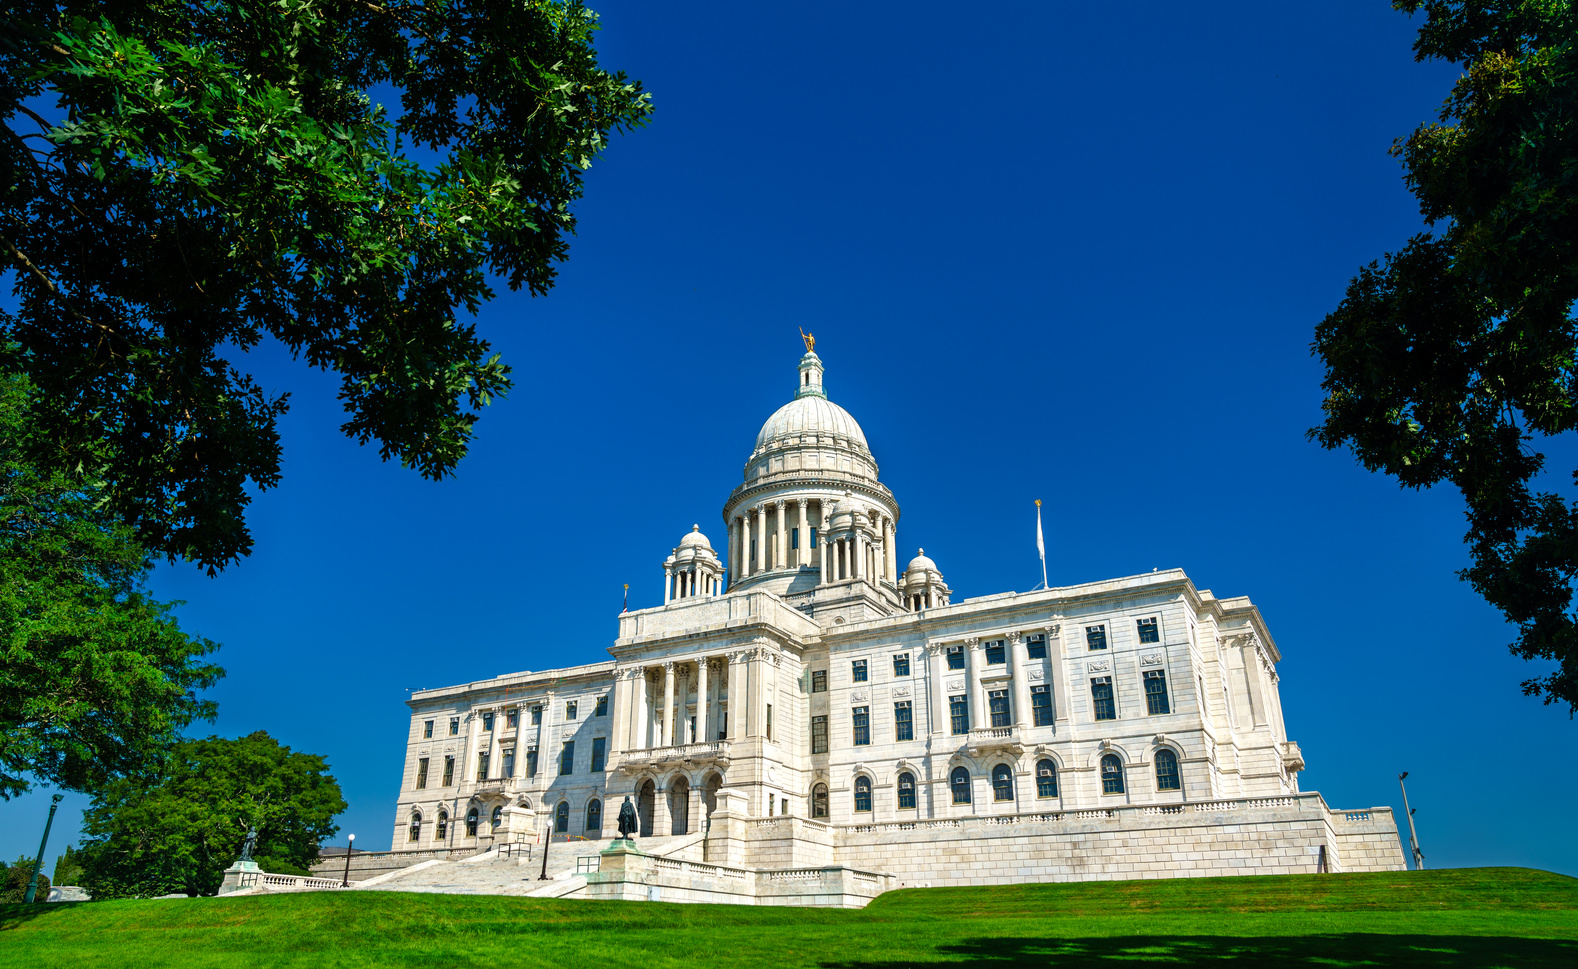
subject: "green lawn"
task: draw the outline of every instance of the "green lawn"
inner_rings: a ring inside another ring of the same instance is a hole
[[[863,911],[572,901],[382,893],[314,893],[223,899],[108,902],[0,908],[0,969],[7,967],[359,967],[390,966],[585,969],[737,969],[807,967],[882,969],[929,964],[986,967],[1124,965],[1452,967],[1578,968],[1578,879],[1527,869],[1470,869],[1407,873],[1248,877],[896,891],[883,896]]]

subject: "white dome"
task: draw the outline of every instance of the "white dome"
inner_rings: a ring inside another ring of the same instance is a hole
[[[934,561],[924,555],[924,549],[918,549],[918,555],[910,561],[905,572],[939,571]]]
[[[764,423],[756,441],[756,452],[778,445],[786,445],[798,438],[803,444],[814,444],[825,438],[830,438],[833,445],[853,448],[859,451],[869,453],[869,447],[863,432],[859,425],[847,411],[823,397],[807,395],[799,397],[782,406]]]
[[[711,550],[710,542],[706,536],[699,532],[699,524],[693,524],[693,529],[691,533],[687,533],[681,540],[679,544],[679,548],[695,546]]]

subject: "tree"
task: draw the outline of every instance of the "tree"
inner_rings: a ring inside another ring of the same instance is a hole
[[[57,857],[51,878],[55,885],[78,885],[82,875],[82,869],[79,856],[72,845],[68,844],[63,853]]]
[[[27,888],[32,877],[33,857],[22,856],[9,865],[0,861],[0,903],[20,903],[24,901]],[[34,902],[47,902],[52,884],[50,878],[40,870]]]
[[[234,740],[215,737],[180,742],[172,752],[165,775],[152,785],[128,778],[107,784],[84,813],[84,845],[76,855],[83,868],[82,884],[94,898],[142,897],[183,892],[192,896],[216,893],[224,870],[235,860],[250,824],[260,832],[254,858],[265,871],[305,874],[317,857],[319,843],[339,830],[332,819],[347,807],[323,757],[292,751],[262,731]]]
[[[458,312],[472,313],[493,296],[490,277],[539,295],[550,289],[576,223],[570,207],[583,194],[582,175],[613,133],[644,124],[651,104],[639,85],[600,68],[591,42],[597,19],[576,0],[126,0],[14,0],[0,16],[0,100],[16,129],[0,129],[0,257],[12,272],[19,308],[0,315],[0,369],[29,375],[38,393],[36,464],[81,474],[151,551],[216,570],[248,553],[252,543],[244,518],[250,487],[268,488],[280,479],[277,421],[289,402],[268,393],[235,360],[268,337],[340,379],[346,434],[435,480],[450,474],[466,451],[480,407],[510,388],[509,369]],[[400,97],[395,117],[368,94]]]
[[[1464,65],[1437,122],[1423,125],[1393,146],[1425,219],[1434,227],[1358,273],[1338,307],[1317,327],[1313,348],[1326,364],[1324,423],[1309,433],[1326,448],[1350,447],[1363,464],[1415,489],[1450,481],[1466,500],[1472,565],[1459,574],[1519,628],[1514,654],[1555,661],[1556,670],[1524,681],[1524,693],[1578,708],[1578,625],[1573,612],[1573,581],[1578,572],[1578,508],[1557,491],[1557,482],[1536,481],[1546,464],[1531,442],[1578,429],[1578,152],[1578,20],[1572,0],[1396,0],[1397,10],[1426,13],[1414,48],[1418,60],[1437,58]]]
[[[92,791],[114,776],[153,774],[182,729],[199,719],[213,720],[216,705],[196,696],[223,675],[222,669],[203,660],[218,645],[181,631],[169,604],[150,599],[142,587],[152,566],[147,553],[134,541],[130,528],[97,504],[91,492],[63,472],[40,473],[24,455],[37,433],[29,408],[29,389],[22,378],[0,376],[0,799],[9,799],[39,781],[70,789]]]

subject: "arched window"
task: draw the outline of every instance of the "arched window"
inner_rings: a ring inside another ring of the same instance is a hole
[[[829,815],[829,798],[827,786],[823,784],[818,784],[813,787],[812,796],[812,819],[827,819]]]
[[[863,775],[855,779],[854,790],[854,811],[859,812],[872,812],[872,801],[871,780]]]
[[[445,841],[448,836],[448,817],[446,809],[440,808],[438,813],[435,831],[435,841]]]
[[[567,801],[561,801],[556,810],[555,815],[555,833],[567,833],[569,820],[569,806]]]
[[[898,776],[898,808],[903,809],[915,809],[917,805],[914,775],[906,771]]]
[[[476,837],[479,818],[479,813],[477,808],[473,807],[468,810],[465,819],[466,837]]]
[[[1036,767],[1037,785],[1037,796],[1043,798],[1058,797],[1058,790],[1057,771],[1055,763],[1049,759],[1043,759],[1038,762]]]
[[[502,806],[496,806],[491,815],[491,823],[492,827],[496,828],[500,826],[502,819]]]
[[[1010,801],[1014,800],[1012,770],[1007,764],[999,764],[993,769],[992,776],[993,793],[995,801]]]
[[[1155,764],[1157,791],[1181,791],[1181,781],[1178,762],[1175,754],[1171,749],[1161,748],[1156,753]]]
[[[1101,777],[1104,794],[1121,794],[1125,792],[1123,766],[1120,757],[1110,754],[1103,757],[1101,761]]]
[[[410,818],[409,841],[419,841],[422,824],[422,816],[419,810],[413,810]]]
[[[602,817],[601,813],[602,807],[600,800],[594,799],[588,802],[586,810],[585,831],[589,834],[597,834],[601,832],[602,824]]]
[[[952,794],[952,803],[957,804],[966,804],[971,803],[971,780],[968,770],[962,766],[956,768],[951,772],[950,783]]]

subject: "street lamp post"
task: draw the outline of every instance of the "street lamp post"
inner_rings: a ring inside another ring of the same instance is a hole
[[[554,819],[550,814],[545,834],[542,864],[539,880],[547,880],[547,866],[549,849],[553,832]]]
[[[35,899],[38,879],[42,862],[45,852],[53,818],[63,795],[57,793],[53,796],[38,854],[34,862],[30,879],[24,897],[24,904],[32,904]]]
[[[347,849],[342,888],[349,888],[349,883],[348,879],[351,856],[354,849],[354,841],[356,836],[351,833],[348,837],[349,844]]]
[[[1410,842],[1415,866],[1415,870],[1424,870],[1424,864],[1423,855],[1418,842],[1413,815],[1414,811],[1409,806],[1406,791],[1406,787],[1403,783],[1409,772],[1404,771],[1399,776],[1399,781],[1410,831]]]

